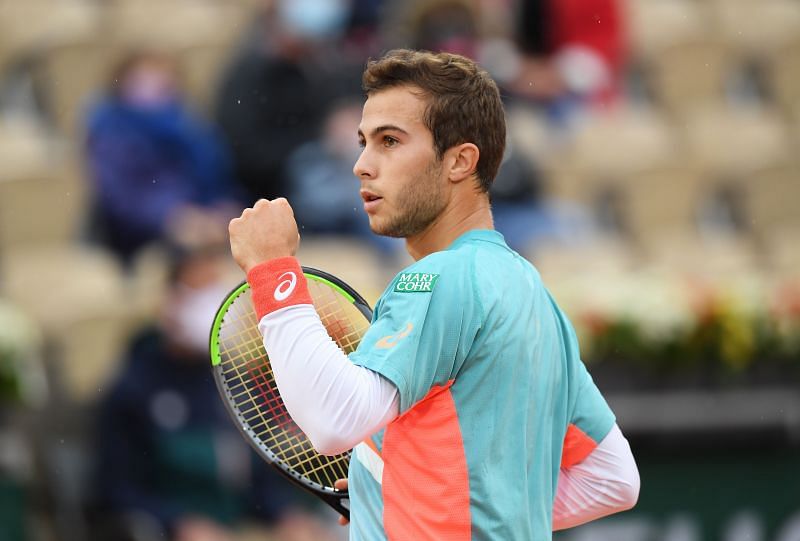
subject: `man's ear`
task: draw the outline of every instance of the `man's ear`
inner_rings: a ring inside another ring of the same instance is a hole
[[[448,173],[448,179],[452,182],[457,183],[474,176],[480,156],[480,152],[477,146],[472,143],[462,143],[448,149],[447,153],[449,158],[448,162],[450,166]]]

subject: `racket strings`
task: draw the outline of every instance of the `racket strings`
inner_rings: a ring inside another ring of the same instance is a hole
[[[293,421],[276,391],[274,377],[267,363],[257,359],[243,366],[237,371],[237,378],[242,379],[247,378],[248,382],[240,393],[232,397],[243,418],[260,439],[266,442],[275,455],[289,466],[304,471],[300,467],[306,462],[313,460],[313,448],[297,425]]]
[[[328,287],[316,282],[309,283],[315,308],[328,332],[346,354],[355,351],[369,323],[352,304]]]
[[[270,449],[275,456],[289,467],[301,472],[313,481],[326,486],[332,486],[335,480],[346,476],[346,466],[335,462],[346,462],[349,457],[336,461],[336,457],[324,457],[316,453],[306,436],[292,420],[279,397],[273,392],[265,392],[264,376],[254,376],[255,371],[251,368],[249,377],[253,378],[252,390],[244,394],[244,398],[236,403],[237,408],[248,425],[262,442]],[[332,464],[339,466],[329,471]]]
[[[221,375],[235,409],[260,441],[277,459],[315,483],[330,488],[336,480],[347,477],[350,452],[328,457],[317,453],[308,439],[292,419],[278,393],[274,375],[265,352],[249,293],[238,296],[229,307],[219,337]],[[354,351],[369,324],[357,308],[329,286],[310,279],[309,285],[316,309],[329,334],[346,354]]]

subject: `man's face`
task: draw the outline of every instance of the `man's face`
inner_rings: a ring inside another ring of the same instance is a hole
[[[424,98],[414,93],[411,87],[402,86],[387,89],[371,94],[364,105],[358,133],[363,150],[353,169],[354,173],[361,181],[361,194],[372,231],[377,234],[394,237],[409,237],[419,234],[431,225],[446,206],[445,190],[446,182],[441,161],[436,158],[432,134],[424,124],[423,117],[426,105]]]

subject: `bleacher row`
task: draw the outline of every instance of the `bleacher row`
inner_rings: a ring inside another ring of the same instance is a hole
[[[629,100],[584,119],[571,139],[555,139],[532,110],[517,104],[508,109],[512,140],[546,172],[548,195],[601,211],[611,205],[617,227],[594,242],[539,247],[528,254],[552,280],[575,269],[605,268],[624,273],[635,267],[660,265],[684,271],[760,273],[783,276],[800,274],[800,251],[795,246],[800,227],[800,32],[800,3],[795,0],[628,0],[631,51]],[[115,59],[131,46],[158,46],[178,55],[193,103],[207,110],[220,70],[261,2],[253,0],[1,0],[0,13],[0,89],[19,79],[35,86],[45,116],[22,114],[13,108],[0,112],[0,295],[15,302],[42,324],[63,364],[68,387],[80,398],[90,399],[107,376],[124,335],[157,307],[163,270],[157,252],[147,253],[128,275],[105,253],[80,242],[89,195],[81,160],[81,116],[87,99],[101,88]],[[304,261],[340,275],[375,300],[387,273],[370,249],[343,239],[312,239],[304,244]]]

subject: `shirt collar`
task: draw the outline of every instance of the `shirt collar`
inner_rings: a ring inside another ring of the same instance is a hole
[[[464,233],[455,239],[447,249],[450,250],[455,249],[463,245],[463,244],[475,241],[484,241],[493,243],[502,246],[507,246],[504,238],[502,234],[495,230],[485,229],[473,229]]]

